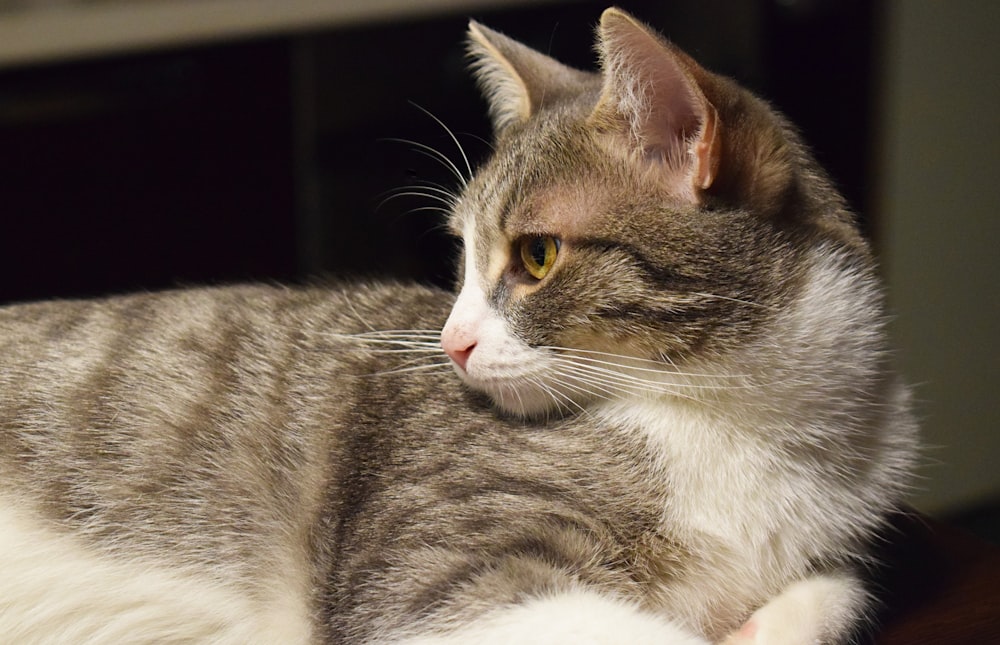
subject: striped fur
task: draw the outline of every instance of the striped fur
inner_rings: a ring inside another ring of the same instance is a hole
[[[682,643],[842,643],[861,628],[872,603],[857,571],[868,564],[868,545],[905,493],[917,446],[908,393],[891,370],[876,266],[845,205],[789,126],[761,100],[708,71],[622,11],[608,10],[597,33],[603,73],[575,71],[479,24],[470,26],[470,51],[496,126],[495,154],[453,199],[450,225],[464,245],[459,294],[392,283],[299,288],[240,286],[9,306],[0,311],[0,632],[17,643]],[[540,279],[526,271],[520,244],[539,235],[558,240],[556,257]]]

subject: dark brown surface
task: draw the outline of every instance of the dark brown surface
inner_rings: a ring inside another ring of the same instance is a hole
[[[877,584],[885,588],[879,593],[886,605],[875,642],[880,645],[959,644],[1000,644],[1000,548],[971,534],[915,514],[900,515],[894,523],[895,530],[882,556],[886,565]]]

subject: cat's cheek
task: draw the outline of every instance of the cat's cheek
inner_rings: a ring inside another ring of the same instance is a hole
[[[441,345],[450,358],[458,374],[468,386],[489,396],[497,407],[514,415],[527,416],[544,413],[553,406],[551,396],[547,395],[545,389],[537,387],[539,362],[537,353],[508,329],[505,321],[490,308],[480,289],[466,285],[459,296],[441,333]]]
[[[482,296],[472,289],[472,293],[463,292],[456,303],[442,331],[441,340],[442,347],[464,378],[474,386],[520,378],[527,362],[525,354],[530,353],[530,349],[510,333],[502,319],[490,309]]]

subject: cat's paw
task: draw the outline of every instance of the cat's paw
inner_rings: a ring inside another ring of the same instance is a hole
[[[809,639],[808,630],[802,630],[790,625],[779,625],[774,621],[767,619],[761,620],[756,613],[738,630],[729,635],[720,645],[802,645],[815,642],[815,639]]]
[[[736,631],[723,640],[721,645],[798,645],[841,642],[852,630],[863,611],[865,594],[854,580],[848,577],[819,576],[794,583],[758,610]]]

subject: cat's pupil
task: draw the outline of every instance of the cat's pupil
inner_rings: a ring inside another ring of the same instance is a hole
[[[543,266],[546,264],[547,254],[547,249],[546,240],[543,238],[536,238],[531,241],[529,252],[535,264],[539,266]]]
[[[536,280],[540,280],[546,276],[555,262],[560,244],[558,239],[551,236],[536,236],[522,239],[519,244],[521,262],[525,270]]]

